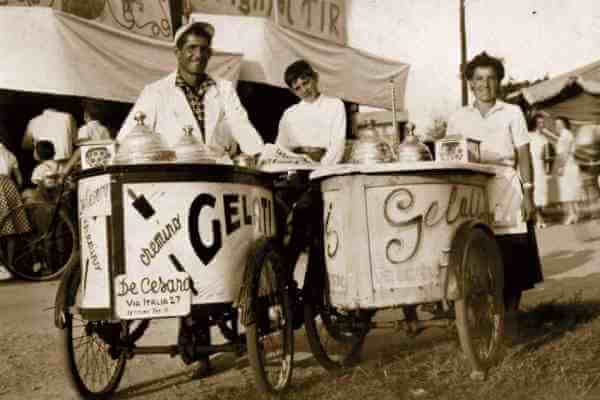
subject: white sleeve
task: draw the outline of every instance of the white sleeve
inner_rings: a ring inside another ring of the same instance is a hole
[[[284,113],[281,118],[278,127],[278,133],[275,142],[275,144],[286,149],[290,149],[290,141],[289,136],[290,125],[288,109]]]
[[[222,104],[224,109],[226,121],[229,125],[231,133],[238,143],[242,152],[248,154],[253,155],[262,152],[264,145],[264,141],[252,124],[249,119],[246,111],[241,103],[233,85],[229,82],[225,82],[222,86]]]
[[[18,161],[16,157],[13,153],[9,151],[8,153],[9,167],[11,169],[19,169]]]
[[[329,136],[329,145],[327,150],[321,161],[321,164],[326,165],[339,163],[342,159],[345,151],[346,127],[346,115],[344,105],[342,101],[335,98],[336,102],[334,108],[332,111],[331,122]]]
[[[510,128],[512,136],[513,143],[516,149],[530,142],[527,126],[525,119],[521,110],[517,108],[515,111],[515,116],[511,119],[510,124]]]

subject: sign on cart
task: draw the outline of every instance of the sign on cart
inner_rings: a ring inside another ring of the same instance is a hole
[[[182,272],[167,269],[163,270],[156,270],[143,275],[136,274],[132,275],[125,274],[117,276],[114,284],[116,313],[119,319],[142,319],[180,316],[184,316],[190,313],[191,303],[191,291],[189,274]]]

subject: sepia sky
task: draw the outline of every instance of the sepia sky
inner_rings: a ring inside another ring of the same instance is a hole
[[[411,68],[406,95],[406,104],[411,117],[421,129],[437,116],[446,116],[460,106],[459,57],[458,8],[459,0],[348,0],[348,39],[350,45],[382,56],[411,64]],[[517,80],[535,80],[548,74],[552,77],[600,59],[600,0],[466,0],[467,41],[469,58],[484,50],[505,60],[507,75]]]

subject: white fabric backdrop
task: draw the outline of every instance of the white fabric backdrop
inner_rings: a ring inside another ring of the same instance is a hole
[[[45,7],[2,7],[0,14],[0,89],[81,96],[134,103],[144,85],[163,77],[174,70],[176,62],[171,43],[147,38],[76,17]],[[215,51],[208,68],[210,74],[236,82],[239,75],[242,55]]]

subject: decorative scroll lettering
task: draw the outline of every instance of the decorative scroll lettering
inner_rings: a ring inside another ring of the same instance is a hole
[[[392,191],[384,201],[384,218],[391,226],[401,228],[415,227],[417,238],[413,249],[406,249],[406,241],[401,238],[392,238],[386,245],[386,258],[393,264],[401,263],[412,259],[421,245],[424,228],[432,228],[444,222],[450,226],[462,219],[480,219],[487,221],[489,216],[487,210],[487,202],[484,191],[478,188],[463,189],[457,186],[452,186],[447,202],[443,203],[439,199],[434,200],[425,208],[425,212],[408,219],[401,218],[415,206],[415,196],[410,190],[403,188]]]

